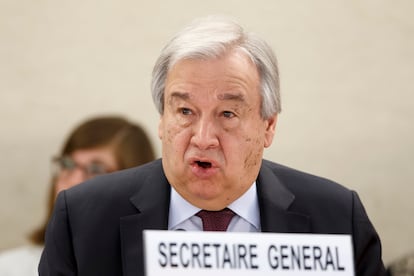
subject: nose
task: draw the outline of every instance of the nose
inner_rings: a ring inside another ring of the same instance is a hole
[[[216,147],[219,145],[218,132],[218,128],[216,124],[213,119],[206,117],[201,117],[196,124],[193,125],[193,134],[191,139],[191,143],[200,149],[204,150]]]

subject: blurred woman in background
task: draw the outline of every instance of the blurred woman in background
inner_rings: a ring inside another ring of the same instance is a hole
[[[23,246],[0,253],[0,275],[9,276],[17,275],[21,276],[38,275],[37,267],[43,247],[46,226],[53,209],[55,198],[60,191],[67,189],[97,175],[108,173],[137,166],[155,159],[154,150],[148,136],[140,126],[132,123],[121,117],[115,116],[105,116],[90,119],[82,123],[71,132],[64,144],[60,154],[52,159],[53,171],[47,202],[47,215],[43,224],[32,232],[30,236],[31,246]]]

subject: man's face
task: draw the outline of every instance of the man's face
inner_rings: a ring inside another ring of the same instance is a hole
[[[241,196],[250,187],[257,177],[261,164],[264,147],[270,146],[274,135],[277,116],[264,120],[260,114],[261,103],[259,74],[255,66],[247,56],[239,50],[234,50],[223,57],[209,60],[195,59],[180,61],[173,66],[167,75],[164,99],[164,112],[160,119],[159,134],[162,144],[163,167],[168,180],[178,193],[195,206],[209,210],[218,210],[222,209]]]

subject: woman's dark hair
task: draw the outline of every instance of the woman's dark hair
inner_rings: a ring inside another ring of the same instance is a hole
[[[108,147],[112,149],[117,163],[117,170],[126,169],[146,163],[155,159],[155,154],[149,138],[144,130],[139,125],[132,123],[121,117],[115,116],[104,116],[90,119],[81,124],[73,130],[65,142],[61,152],[61,156],[70,155],[76,150],[89,149],[95,149],[103,147]],[[55,176],[52,176],[52,184],[49,190],[47,216],[45,223],[39,228],[32,232],[29,237],[32,242],[40,245],[44,244],[44,236],[48,220],[52,214],[55,197]]]

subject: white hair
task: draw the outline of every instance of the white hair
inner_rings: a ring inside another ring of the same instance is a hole
[[[217,58],[235,49],[241,49],[253,62],[256,66],[261,80],[261,116],[266,119],[273,115],[281,112],[280,92],[279,83],[279,76],[276,58],[271,48],[265,41],[253,34],[245,32],[239,24],[229,18],[216,16],[211,16],[203,18],[197,19],[174,36],[170,41],[163,49],[153,68],[151,87],[153,100],[160,114],[163,114],[164,106],[164,97],[165,83],[169,70],[179,61],[185,59],[210,59]]]

